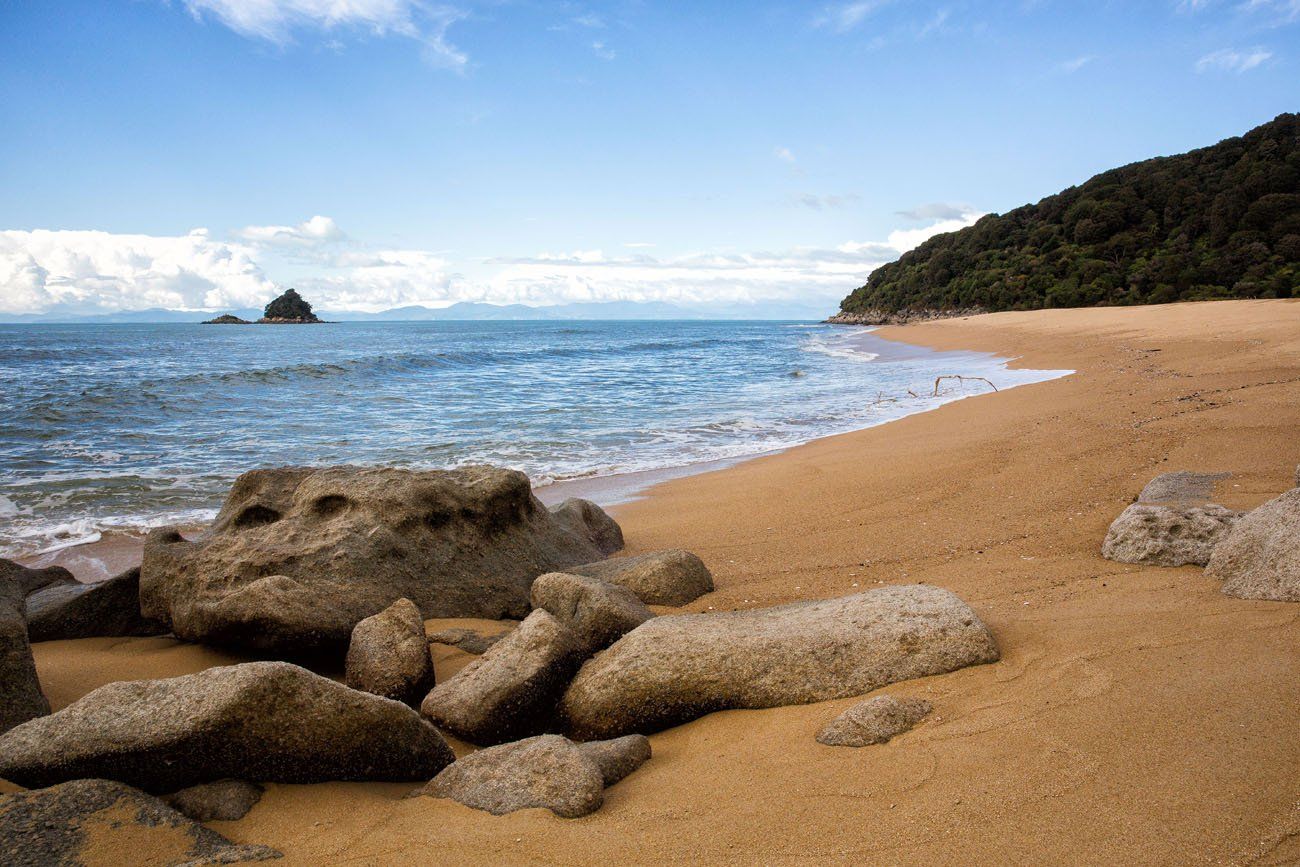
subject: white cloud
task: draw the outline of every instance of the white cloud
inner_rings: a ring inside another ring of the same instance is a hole
[[[234,233],[240,239],[267,246],[280,247],[303,247],[312,246],[345,240],[346,236],[332,218],[318,215],[293,226],[270,225],[266,226],[249,226]]]
[[[941,202],[933,202],[916,206],[910,209],[896,212],[900,216],[916,221],[927,220],[944,220],[965,219],[975,215],[977,219],[981,214],[970,205]]]
[[[1197,72],[1220,71],[1242,73],[1258,67],[1273,57],[1273,52],[1260,46],[1242,51],[1231,49],[1222,49],[1201,57],[1195,65]]]
[[[831,5],[823,8],[822,12],[814,19],[813,26],[821,28],[827,28],[842,32],[847,32],[855,28],[876,11],[890,2],[890,0],[860,0],[854,2]]]
[[[593,53],[599,58],[608,61],[614,60],[617,56],[616,52],[608,47],[603,41],[594,41],[591,45]]]
[[[1066,74],[1071,74],[1077,72],[1085,66],[1091,63],[1096,59],[1094,55],[1083,55],[1057,64],[1056,71]]]
[[[778,147],[774,149],[775,157],[781,160],[792,164],[797,162],[796,158],[792,151],[786,147]]]
[[[416,40],[424,46],[425,57],[433,64],[461,71],[468,64],[468,57],[447,40],[447,31],[451,25],[467,16],[464,12],[448,6],[434,5],[417,0],[184,0],[186,6],[196,18],[211,16],[240,35],[282,45],[291,42],[296,31],[313,29],[324,31],[357,28],[378,36],[396,35]]]
[[[811,193],[791,194],[790,200],[793,204],[818,211],[843,208],[861,201],[861,197],[853,193],[820,195]]]

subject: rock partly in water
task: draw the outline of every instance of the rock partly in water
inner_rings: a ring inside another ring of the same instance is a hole
[[[216,668],[171,679],[116,682],[100,687],[59,712],[27,722],[0,737],[0,777],[30,787],[89,777],[115,779],[157,794],[226,778],[298,783],[350,780],[404,781],[430,778],[454,758],[439,733],[403,704],[351,689],[292,664],[280,662],[257,662]]]
[[[1212,551],[1240,516],[1238,512],[1210,503],[1200,505],[1135,503],[1127,508],[1110,526],[1100,551],[1104,558],[1119,562],[1161,566],[1204,565],[1209,561]]]
[[[258,320],[258,324],[316,324],[321,322],[312,309],[311,304],[301,297],[294,288],[290,288],[266,305],[263,317]]]
[[[428,639],[430,643],[444,644],[474,655],[480,655],[484,653],[496,643],[507,635],[509,631],[490,635],[484,635],[472,629],[456,627],[437,631],[428,634]]]
[[[966,666],[996,661],[1000,657],[992,635],[970,607],[951,592],[925,584],[883,588],[842,598],[795,603],[762,610],[655,617],[585,664],[564,696],[560,710],[570,736],[583,740],[653,732],[718,710],[802,704],[867,693],[889,683],[952,671]]]
[[[559,521],[573,533],[585,535],[602,554],[607,556],[622,550],[624,546],[624,538],[620,527],[617,522],[595,503],[589,500],[578,498],[569,498],[552,508],[552,512]]]
[[[186,788],[162,797],[163,801],[177,811],[198,822],[221,821],[235,821],[243,818],[262,797],[264,790],[261,785],[239,780],[221,780]]]
[[[682,606],[715,589],[711,574],[699,557],[685,550],[669,549],[632,557],[614,558],[582,565],[562,571],[594,578],[629,589],[644,603],[653,605]]]
[[[586,576],[562,573],[549,573],[539,577],[533,584],[531,593],[533,607],[547,611],[572,630],[582,644],[586,655],[602,650],[642,623],[655,616],[629,589]]]
[[[156,529],[145,542],[140,599],[145,616],[169,619],[178,638],[288,655],[343,651],[356,624],[404,597],[418,605],[423,617],[523,618],[529,611],[529,587],[536,576],[590,560],[601,553],[587,537],[573,534],[535,499],[525,474],[491,467],[471,467],[450,471],[418,471],[381,468],[336,467],[268,469],[245,473],[235,483],[212,528],[197,541],[187,541],[173,528]]]
[[[520,626],[451,678],[435,686],[421,705],[421,712],[439,726],[474,744],[497,744],[545,731],[552,721],[556,703],[583,659],[583,648],[574,633],[547,612],[540,609],[529,615]]]
[[[212,319],[203,321],[201,324],[236,325],[249,325],[254,323],[231,314],[222,314]]]
[[[1187,471],[1178,471],[1159,475],[1152,479],[1139,494],[1138,503],[1193,503],[1209,501],[1213,496],[1216,483],[1231,477],[1231,473],[1206,473]]]
[[[24,607],[31,641],[46,641],[108,636],[148,636],[165,634],[171,630],[166,622],[147,618],[140,613],[139,594],[140,568],[133,568],[113,578],[92,584],[62,583],[48,586],[28,596]]]
[[[265,846],[237,844],[178,812],[156,798],[121,783],[100,779],[80,779],[41,789],[0,796],[0,862],[11,867],[39,867],[107,863],[177,867],[183,865],[248,863],[282,857],[280,853]]]
[[[1207,574],[1224,581],[1221,592],[1238,598],[1280,601],[1300,601],[1300,487],[1296,487],[1249,512],[1237,521],[1215,548],[1208,564]]]
[[[50,705],[41,690],[28,636],[27,625],[23,616],[23,589],[13,572],[0,572],[0,735],[20,724],[49,713]]]
[[[346,660],[346,682],[349,687],[412,705],[418,704],[435,684],[435,674],[420,611],[412,601],[402,598],[382,612],[363,620],[354,628]]]
[[[590,741],[578,744],[579,750],[600,768],[605,787],[612,786],[634,771],[651,758],[652,753],[650,741],[644,735],[634,734],[608,740]]]
[[[830,722],[817,736],[817,741],[828,746],[859,747],[887,742],[893,737],[909,730],[932,710],[932,705],[924,699],[904,698],[882,695],[864,701],[853,706]]]
[[[70,571],[62,567],[55,566],[46,568],[36,569],[23,566],[11,560],[0,558],[0,585],[10,580],[16,587],[20,600],[46,587],[79,583]]]
[[[594,812],[603,804],[604,779],[600,768],[578,745],[559,735],[543,735],[474,752],[459,760],[440,773],[422,790],[421,794],[452,799],[467,806],[499,815],[530,808],[545,808],[564,818],[574,818]]]

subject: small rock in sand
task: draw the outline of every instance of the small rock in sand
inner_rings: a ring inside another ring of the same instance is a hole
[[[0,558],[0,584],[9,579],[17,585],[19,598],[24,599],[31,594],[46,587],[67,584],[75,584],[79,583],[69,570],[56,566],[40,569],[35,569],[23,566],[11,560]]]
[[[606,787],[613,785],[637,769],[642,764],[651,758],[652,752],[650,741],[644,735],[634,734],[608,740],[586,742],[578,744],[578,749],[600,769]]]
[[[1211,552],[1242,514],[1216,504],[1207,503],[1202,505],[1137,503],[1127,507],[1111,525],[1103,542],[1101,552],[1104,558],[1119,562],[1172,567],[1190,564],[1203,566],[1210,560]]]
[[[880,695],[856,704],[830,722],[817,736],[817,741],[825,745],[859,747],[887,742],[893,737],[909,730],[933,709],[927,700],[912,698],[898,698],[887,695]]]
[[[1239,598],[1281,601],[1300,601],[1300,487],[1296,487],[1249,512],[1238,521],[1215,548],[1207,566],[1207,575],[1223,580],[1222,593]]]
[[[629,589],[646,605],[682,606],[715,589],[712,576],[705,564],[695,554],[679,549],[669,549],[633,557],[613,558],[564,569],[568,573],[591,577]]]
[[[137,566],[105,581],[88,584],[78,582],[50,584],[26,597],[25,610],[30,639],[34,642],[108,636],[148,636],[165,634],[171,630],[166,622],[143,617],[140,610],[139,595],[140,570]]]
[[[220,780],[183,789],[161,798],[165,803],[186,816],[198,822],[221,821],[235,821],[244,817],[261,798],[264,791],[262,785],[238,780]]]
[[[562,573],[549,573],[539,577],[533,584],[531,597],[534,608],[546,610],[571,629],[583,644],[587,655],[606,648],[626,633],[655,616],[632,592],[626,588],[586,576]]]
[[[1230,473],[1206,473],[1187,471],[1178,471],[1159,475],[1152,479],[1139,494],[1138,503],[1185,503],[1206,502],[1212,498],[1216,482],[1232,477]]]
[[[435,675],[420,611],[411,600],[402,598],[380,613],[363,620],[354,628],[346,660],[346,682],[349,687],[413,705],[417,704],[434,685]]]
[[[429,633],[427,637],[430,643],[437,643],[455,647],[467,653],[480,656],[496,643],[507,635],[509,631],[491,635],[484,635],[472,629],[456,627]]]
[[[557,520],[575,534],[585,534],[603,555],[607,556],[624,548],[624,539],[620,526],[602,509],[592,501],[579,498],[569,498],[550,510]]]

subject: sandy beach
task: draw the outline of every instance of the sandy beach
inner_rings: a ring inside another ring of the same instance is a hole
[[[677,546],[697,552],[712,569],[718,589],[685,610],[730,610],[842,595],[879,585],[924,582],[954,591],[993,629],[1003,660],[883,690],[933,701],[935,712],[915,729],[885,745],[855,750],[819,746],[813,735],[856,699],[766,710],[717,713],[652,737],[654,759],[608,791],[601,811],[572,821],[535,809],[497,817],[433,798],[404,799],[411,784],[273,785],[244,820],[211,824],[230,839],[280,848],[286,864],[938,863],[1279,864],[1300,862],[1300,739],[1294,734],[1300,699],[1300,605],[1226,598],[1200,568],[1148,568],[1108,562],[1097,553],[1107,526],[1154,474],[1181,469],[1229,472],[1215,499],[1231,508],[1250,508],[1290,488],[1300,452],[1300,301],[1233,301],[1166,306],[1006,313],[882,329],[881,337],[927,347],[995,352],[1028,367],[1076,369],[1069,377],[967,399],[884,425],[654,486],[645,498],[614,508],[632,553]],[[105,682],[182,674],[237,660],[230,655],[164,638],[48,642],[34,646],[41,682],[56,710]],[[450,649],[437,654],[438,677],[448,677],[471,657]]]

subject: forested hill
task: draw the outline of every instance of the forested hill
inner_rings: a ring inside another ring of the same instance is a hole
[[[1174,157],[1152,159],[1104,172],[1085,183],[1003,215],[988,215],[964,230],[935,237],[871,274],[866,284],[847,296],[835,321],[876,323],[957,312],[1154,303],[1221,298],[1300,297],[1300,114],[1284,114],[1242,136]]]

